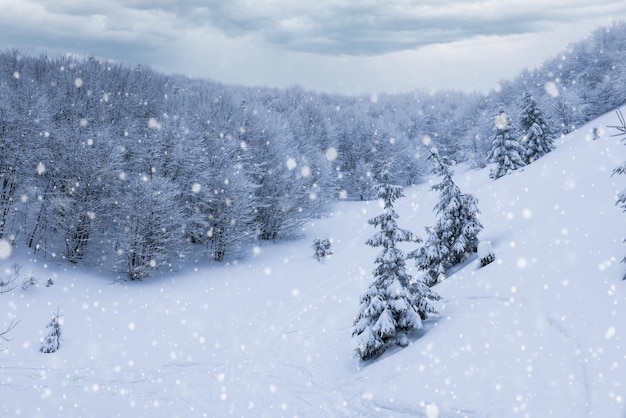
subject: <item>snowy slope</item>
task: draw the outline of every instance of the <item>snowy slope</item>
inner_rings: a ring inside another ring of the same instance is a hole
[[[363,243],[375,231],[366,221],[382,211],[377,202],[338,202],[329,218],[314,220],[303,229],[304,239],[258,247],[249,258],[229,265],[193,263],[180,273],[159,276],[139,283],[114,283],[112,276],[100,275],[50,259],[41,260],[17,248],[9,259],[1,260],[3,270],[16,261],[40,280],[40,286],[0,295],[0,304],[6,312],[0,323],[6,326],[13,317],[21,320],[0,354],[0,416],[51,417],[172,416],[334,417],[339,416],[510,417],[624,417],[626,347],[623,338],[626,303],[621,259],[626,252],[622,240],[626,235],[626,216],[614,205],[615,193],[626,184],[626,178],[610,176],[612,169],[626,158],[626,147],[606,129],[598,140],[591,140],[590,130],[616,124],[615,114],[608,114],[561,140],[555,151],[522,170],[493,182],[488,179],[488,170],[457,172],[456,179],[462,190],[478,196],[485,229],[481,238],[492,242],[497,261],[482,269],[474,258],[435,289],[445,298],[439,305],[442,318],[429,322],[423,335],[407,348],[391,350],[374,362],[362,363],[352,357],[351,327],[361,293],[369,286],[376,251]],[[426,183],[406,190],[406,197],[398,201],[399,225],[423,236],[423,227],[434,222],[432,208],[437,198]],[[43,354],[38,351],[47,324],[59,306],[63,317],[63,342],[59,353]],[[332,238],[334,254],[322,264],[314,261],[311,243],[315,237]],[[50,287],[43,285],[50,276],[56,283]]]

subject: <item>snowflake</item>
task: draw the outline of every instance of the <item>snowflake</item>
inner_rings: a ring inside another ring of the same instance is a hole
[[[616,333],[616,331],[615,327],[611,326],[607,329],[607,330],[605,334],[605,338],[608,339],[612,338]]]
[[[509,124],[509,119],[507,114],[503,112],[499,114],[498,114],[495,119],[495,125],[498,130],[503,130],[507,128]]]
[[[6,259],[10,257],[12,251],[12,247],[10,243],[6,240],[4,239],[0,239],[0,260]]]
[[[325,154],[326,158],[328,161],[332,161],[336,160],[338,156],[338,152],[337,151],[334,147],[331,147],[327,149]]]
[[[559,96],[559,91],[557,86],[554,82],[550,81],[546,83],[544,87],[546,92],[547,93],[551,96],[555,98]]]
[[[148,121],[148,127],[152,129],[161,129],[161,125],[157,119],[153,117],[150,117]]]

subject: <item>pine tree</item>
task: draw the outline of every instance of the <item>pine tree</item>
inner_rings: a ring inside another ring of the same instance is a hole
[[[488,155],[488,160],[496,165],[490,172],[490,178],[495,180],[505,175],[510,171],[523,167],[525,164],[523,157],[526,154],[524,148],[514,136],[514,130],[510,123],[508,115],[501,109],[495,120],[495,134],[492,143],[492,147]]]
[[[47,326],[49,329],[48,335],[44,339],[40,348],[41,353],[52,353],[56,352],[60,348],[61,336],[61,330],[60,315],[57,309],[57,313],[53,317],[50,322]]]
[[[312,247],[314,251],[314,258],[318,261],[323,262],[328,255],[332,255],[333,253],[331,249],[331,244],[330,240],[326,238],[322,239],[318,238],[315,238]]]
[[[522,108],[519,125],[521,130],[525,135],[521,138],[525,148],[525,162],[529,164],[551,151],[554,147],[554,138],[546,119],[530,92],[525,92],[522,101]]]
[[[448,159],[439,155],[436,149],[430,149],[430,158],[434,163],[433,173],[441,178],[441,182],[433,186],[432,189],[440,192],[440,198],[434,209],[438,216],[435,226],[431,228],[426,228],[428,236],[423,246],[410,254],[410,257],[415,258],[417,267],[426,273],[426,284],[431,286],[443,279],[450,268],[466,259],[476,246],[478,234],[482,231],[483,227],[478,218],[479,211],[477,198],[470,194],[463,194],[452,178],[453,174]]]
[[[360,310],[354,321],[352,335],[355,339],[355,353],[363,360],[368,360],[380,354],[393,345],[408,346],[408,335],[411,331],[423,329],[422,320],[438,314],[431,302],[441,298],[420,281],[416,281],[406,272],[405,253],[395,245],[400,242],[419,242],[418,238],[409,231],[399,228],[397,224],[398,216],[393,207],[394,201],[403,196],[403,188],[389,183],[389,170],[383,170],[380,183],[377,187],[377,195],[384,205],[384,213],[369,220],[369,224],[380,229],[375,235],[366,241],[366,245],[383,248],[375,260],[374,280],[360,300]]]

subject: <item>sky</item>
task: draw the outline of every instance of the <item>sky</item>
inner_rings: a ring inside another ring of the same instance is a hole
[[[449,89],[486,92],[497,87],[499,81],[515,77],[522,69],[536,67],[601,26],[608,26],[620,16],[626,16],[626,0],[260,0],[0,0],[0,50],[16,48],[24,54],[98,56],[131,65],[144,64],[160,72],[212,79],[226,83],[253,86],[287,87],[297,84],[309,90],[346,94],[407,92],[415,90],[436,91]]]

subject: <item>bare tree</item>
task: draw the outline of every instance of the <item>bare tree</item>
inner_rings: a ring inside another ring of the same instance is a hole
[[[17,325],[21,321],[13,319],[12,319],[8,326],[7,327],[4,331],[0,332],[0,339],[4,341],[4,342],[8,342],[12,340],[12,339],[7,336]],[[5,349],[0,349],[1,352]]]
[[[0,278],[0,294],[7,293],[11,291],[17,287],[17,281],[21,267],[21,265],[15,262],[11,267],[5,271],[5,276]]]
[[[611,136],[622,136],[626,135],[626,121],[620,109],[616,111],[620,124],[621,125],[609,126],[609,127],[617,130],[618,132]],[[616,204],[621,208],[623,212],[626,212],[626,191],[621,191],[618,195],[616,202]],[[619,175],[626,175],[626,161],[625,161],[613,170],[612,175],[618,174]],[[626,272],[621,279],[626,280]],[[626,263],[626,256],[622,260],[623,263]]]

